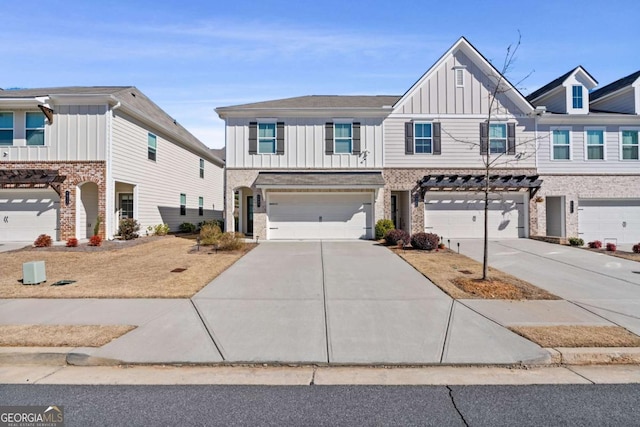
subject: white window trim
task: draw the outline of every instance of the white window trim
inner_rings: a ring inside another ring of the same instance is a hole
[[[605,127],[589,127],[585,126],[583,134],[584,142],[584,161],[593,162],[601,162],[607,160],[607,133]],[[601,131],[603,136],[603,159],[588,159],[588,131]]]
[[[455,66],[454,68],[453,66],[454,74],[454,79],[456,88],[464,88],[465,86],[465,75],[464,71],[466,68],[466,66]],[[462,83],[459,83],[458,78],[459,74],[460,75],[462,79]]]
[[[507,154],[508,152],[508,123],[506,122],[498,122],[494,120],[489,123],[487,143],[487,149],[490,154]],[[504,152],[496,153],[492,153],[491,150],[491,133],[490,128],[495,125],[495,126],[499,125],[504,127],[505,131],[505,148]]]
[[[0,147],[8,147],[15,146],[15,137],[16,133],[15,124],[15,116],[16,116],[14,111],[0,111],[0,113],[10,113],[12,116],[12,128],[4,128],[0,128],[0,130],[9,130],[11,129],[12,133],[12,141],[11,145],[0,145]],[[26,122],[26,115],[25,117],[25,124]]]
[[[573,136],[572,127],[562,126],[557,127],[551,127],[549,132],[550,152],[550,161],[564,162],[573,161]],[[569,159],[554,159],[554,144],[553,133],[557,130],[565,130],[569,131]]]
[[[151,162],[157,163],[158,157],[158,138],[157,134],[152,133],[148,131],[147,140],[147,155],[146,157],[148,161],[153,161]],[[149,140],[149,136],[153,136],[155,139],[155,159],[149,159],[149,151],[150,147]]]
[[[24,132],[25,146],[34,147],[43,147],[47,145],[46,136],[46,126],[47,120],[46,116],[42,113],[38,111],[24,111]],[[28,145],[27,130],[43,130],[43,145]],[[36,128],[27,128],[27,114],[32,113],[42,114],[44,117],[43,126]]]
[[[353,119],[347,119],[341,118],[343,119],[333,119],[333,155],[353,155],[353,123],[354,123]],[[350,151],[346,153],[342,152],[340,153],[336,152],[336,132],[335,125],[338,124],[351,124],[351,147]]]
[[[417,121],[413,122],[413,124],[414,128],[413,129],[413,147],[414,155],[433,155],[433,123],[429,121]],[[429,138],[431,141],[431,151],[429,152],[419,152],[417,151],[416,142],[417,137],[416,136],[416,129],[415,125],[418,124],[429,124],[431,127],[431,137]]]
[[[258,118],[257,121],[257,142],[256,140],[257,148],[257,154],[264,155],[277,155],[277,136],[278,138],[277,131],[278,133],[277,124],[277,118]],[[273,124],[275,128],[274,145],[273,152],[260,152],[260,143],[259,128],[261,124]]]
[[[619,130],[619,160],[625,162],[636,162],[640,161],[640,127],[621,127]],[[623,131],[634,131],[638,132],[639,159],[623,159]]]

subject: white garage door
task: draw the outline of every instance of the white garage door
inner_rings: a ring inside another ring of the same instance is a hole
[[[59,196],[51,189],[12,190],[2,189],[0,193],[0,241],[34,241],[41,234],[47,234],[56,240],[58,235],[58,222]]]
[[[276,193],[268,195],[268,239],[368,239],[373,237],[372,228],[372,193]]]
[[[587,242],[597,240],[604,242],[631,243],[636,243],[640,242],[640,199],[614,200],[588,200],[582,199],[578,201],[578,220],[579,236]]]
[[[428,194],[425,203],[425,232],[434,233],[446,238],[481,238],[484,234],[484,196],[476,194],[452,193]],[[489,206],[489,238],[511,238],[526,237],[524,204],[525,196],[520,193],[506,194],[491,194]]]

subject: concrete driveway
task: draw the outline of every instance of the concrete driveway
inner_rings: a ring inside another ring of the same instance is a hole
[[[423,276],[389,250],[374,243],[360,241],[338,242],[264,242],[221,275],[192,299],[224,360],[228,362],[288,362],[350,364],[370,364],[509,363],[541,361],[548,359],[548,354],[538,346],[514,334],[496,323],[448,297]]]
[[[490,265],[549,291],[567,300],[567,302],[545,303],[547,306],[564,304],[566,311],[568,303],[587,311],[592,318],[586,323],[593,323],[596,318],[609,324],[622,326],[640,336],[640,263],[580,249],[526,239],[490,240],[489,251],[489,261]],[[460,252],[478,261],[482,261],[482,239],[452,241],[452,249],[460,242]],[[492,302],[480,302],[470,304],[485,314],[495,310],[498,303]],[[559,315],[557,307],[550,316]]]

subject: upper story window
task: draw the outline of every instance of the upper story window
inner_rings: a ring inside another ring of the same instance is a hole
[[[186,194],[182,193],[180,195],[180,214],[181,216],[185,216],[186,214]]]
[[[585,131],[586,147],[586,160],[605,160],[605,143],[604,130],[600,129],[588,129]]]
[[[339,154],[351,154],[352,152],[353,134],[352,123],[334,123],[334,153]]]
[[[258,123],[258,154],[276,154],[276,123]]]
[[[14,129],[13,112],[0,112],[0,145],[8,146],[13,145],[13,137]]]
[[[571,156],[570,129],[552,129],[552,160],[570,160]]]
[[[204,178],[205,167],[205,163],[204,159],[199,159],[199,174],[200,178]]]
[[[41,146],[45,145],[44,136],[45,118],[43,113],[39,112],[26,112],[26,125],[25,129],[26,133],[26,142],[28,146]]]
[[[639,135],[640,131],[636,130],[622,130],[621,146],[622,144],[621,152],[621,156],[622,160],[640,160],[639,154]]]
[[[490,124],[489,129],[489,150],[491,154],[502,154],[507,152],[507,124]]]
[[[156,161],[157,153],[157,138],[154,134],[148,133],[148,159],[151,160]]]
[[[422,153],[431,154],[433,150],[432,123],[414,123],[414,143],[415,147],[414,152],[417,153]]]
[[[583,107],[583,87],[580,85],[576,85],[572,86],[572,107],[575,109],[582,109]]]

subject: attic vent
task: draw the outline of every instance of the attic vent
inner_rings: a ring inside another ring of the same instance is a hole
[[[455,75],[456,87],[464,87],[464,69],[460,68],[456,68],[455,70],[454,68]]]
[[[131,95],[134,97],[136,97],[136,94],[132,92]]]

